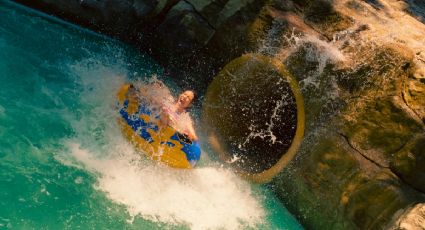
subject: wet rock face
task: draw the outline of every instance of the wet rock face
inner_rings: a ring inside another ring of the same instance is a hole
[[[173,77],[186,79],[188,84],[194,85],[201,90],[206,88],[207,84],[212,78],[216,70],[230,60],[237,57],[244,52],[251,49],[248,41],[250,32],[258,28],[250,28],[266,0],[130,0],[116,1],[108,0],[104,1],[88,0],[73,1],[69,0],[43,0],[39,1],[17,0],[16,1],[81,25],[113,36],[132,43],[148,51],[171,72]]]
[[[419,135],[411,140],[399,151],[395,153],[391,163],[391,169],[405,181],[413,187],[425,193],[425,135]]]
[[[280,43],[275,36],[267,37],[265,44],[279,45],[280,49],[262,49],[266,54],[279,55],[289,70],[299,82],[303,93],[306,111],[306,135],[295,160],[273,182],[274,188],[291,211],[297,214],[307,228],[316,229],[383,229],[393,225],[392,220],[417,203],[424,202],[424,165],[423,160],[425,153],[423,100],[424,92],[423,72],[425,61],[421,61],[421,52],[415,50],[415,46],[408,46],[409,41],[387,43],[367,40],[371,34],[376,35],[375,28],[356,20],[343,12],[335,9],[335,5],[347,7],[351,10],[358,10],[366,15],[365,11],[379,9],[385,12],[389,6],[386,1],[348,1],[343,4],[337,1],[318,1],[314,4],[310,1],[295,1],[291,4],[276,2],[272,11],[274,25],[281,25],[275,33],[283,37]],[[326,6],[331,3],[332,8],[315,9],[322,3]],[[297,17],[303,20],[294,19],[292,11],[301,12]],[[423,218],[423,212],[418,212],[416,218]],[[338,58],[340,53],[345,58]]]
[[[409,4],[403,3],[401,3],[401,5],[402,9],[424,23],[425,23],[425,5],[419,0],[409,0],[408,3]]]
[[[180,1],[170,9],[166,15],[164,20],[155,31],[155,34],[162,39],[162,44],[164,50],[173,50],[173,52],[182,54],[182,58],[188,57],[192,53],[188,50],[198,51],[207,44],[215,33],[215,29],[209,25],[209,22],[202,17],[191,4],[185,1]]]
[[[388,168],[390,164],[394,159],[395,154],[405,147],[415,136],[422,132],[424,127],[422,121],[415,116],[412,116],[411,111],[407,106],[402,97],[403,87],[410,74],[405,67],[411,56],[404,56],[396,50],[387,49],[382,46],[370,61],[386,74],[385,79],[380,75],[369,76],[360,82],[364,85],[361,95],[361,99],[356,100],[349,104],[341,122],[341,131],[352,146],[370,160],[379,166]],[[346,76],[350,79],[363,74],[355,71]],[[371,65],[370,72],[376,72]],[[382,80],[386,81],[386,84],[382,84]],[[381,68],[386,65],[386,69]]]
[[[425,203],[421,203],[413,206],[414,207],[409,208],[402,213],[399,217],[394,220],[394,224],[392,222],[388,229],[391,230],[420,230],[425,228]]]
[[[406,102],[406,105],[412,110],[415,115],[425,123],[425,68],[417,68],[413,74],[409,76],[405,83],[403,90],[403,95],[402,93],[403,98]],[[423,61],[425,65],[425,52],[420,52],[416,54],[416,58]]]
[[[107,33],[117,37],[122,33],[126,33],[132,29],[131,27],[137,23],[137,13],[144,12],[150,12],[154,5],[149,0],[142,4],[133,4],[133,1],[100,1],[92,0],[70,1],[55,1],[50,0],[36,1],[18,0],[17,2],[39,9],[45,12],[53,14],[70,21],[88,27],[90,27],[101,32]]]
[[[334,10],[332,1],[328,0],[320,0],[312,1],[305,0],[301,1],[294,1],[295,3],[300,5],[304,10],[304,19],[307,24],[313,28],[320,31],[326,38],[331,39],[336,32],[344,30],[348,28],[353,25],[353,21],[348,17]]]

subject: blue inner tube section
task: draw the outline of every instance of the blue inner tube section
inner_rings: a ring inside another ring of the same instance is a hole
[[[142,138],[148,142],[153,144],[154,140],[148,131],[148,128],[158,133],[159,127],[155,123],[151,122],[147,122],[139,117],[143,114],[151,116],[153,111],[145,104],[140,104],[136,113],[130,115],[127,111],[129,101],[125,99],[124,105],[119,111],[120,115],[133,130],[136,133]],[[184,152],[188,161],[189,161],[192,166],[200,159],[201,151],[199,141],[192,141],[185,135],[176,131],[171,137],[171,140],[175,140],[181,143],[183,147],[180,150]],[[161,142],[160,144],[164,145],[164,144],[174,148],[175,144],[171,142]],[[160,115],[154,116],[158,120]]]

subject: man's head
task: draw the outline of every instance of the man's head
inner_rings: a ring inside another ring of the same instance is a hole
[[[185,91],[179,95],[177,102],[177,106],[178,105],[180,109],[184,110],[188,108],[191,104],[194,98],[195,98],[195,94],[194,91],[190,90],[187,90]]]

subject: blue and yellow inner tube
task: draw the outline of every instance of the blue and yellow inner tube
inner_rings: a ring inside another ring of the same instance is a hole
[[[135,88],[130,84],[125,84],[120,89],[117,95],[119,110],[119,116],[118,121],[126,138],[140,150],[154,160],[162,162],[172,167],[179,168],[193,168],[196,163],[200,158],[201,150],[198,141],[192,141],[184,135],[180,133],[170,126],[160,124],[160,115],[156,115],[148,105],[140,102],[135,93],[129,92]]]

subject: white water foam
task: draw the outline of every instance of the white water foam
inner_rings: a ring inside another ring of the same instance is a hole
[[[188,226],[192,229],[215,229],[219,228],[230,229],[239,229],[243,226],[254,226],[260,223],[264,214],[260,203],[252,193],[250,186],[228,170],[210,167],[185,170],[174,169],[147,161],[140,160],[140,156],[135,153],[132,147],[123,143],[119,148],[120,152],[105,159],[95,158],[90,151],[83,149],[76,143],[70,143],[70,148],[73,156],[87,168],[92,171],[100,174],[96,188],[105,192],[110,199],[119,204],[124,204],[132,217],[139,215],[146,219],[172,224],[183,224]]]
[[[254,227],[261,223],[265,215],[261,198],[254,194],[250,184],[241,179],[229,170],[218,167],[206,167],[189,170],[173,169],[149,160],[135,151],[134,147],[124,139],[115,120],[117,112],[113,107],[115,99],[115,93],[125,79],[115,75],[125,73],[124,69],[106,67],[101,64],[89,65],[79,63],[70,67],[71,71],[81,77],[83,91],[81,94],[82,116],[70,116],[69,118],[76,135],[72,138],[63,141],[68,148],[69,152],[57,158],[64,164],[85,169],[97,175],[97,183],[94,188],[105,193],[107,197],[116,203],[124,205],[130,215],[129,221],[136,217],[174,225],[183,225],[193,229],[239,229],[249,227]]]

